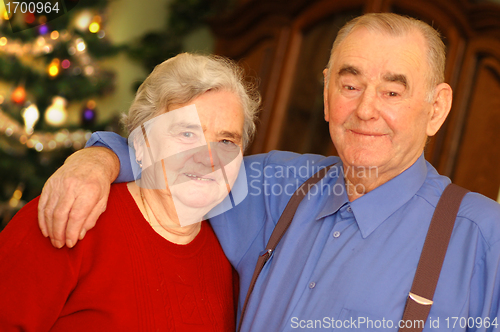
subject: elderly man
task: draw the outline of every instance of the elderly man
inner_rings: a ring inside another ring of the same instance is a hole
[[[318,169],[337,162],[328,172],[319,187],[309,193],[300,204],[291,225],[258,278],[242,322],[242,331],[289,331],[298,329],[319,330],[331,328],[369,330],[396,330],[400,323],[427,231],[438,200],[450,180],[440,175],[422,156],[428,136],[435,135],[451,109],[452,89],[444,81],[444,46],[437,32],[423,22],[393,14],[368,14],[352,20],[340,31],[334,44],[328,66],[325,70],[324,108],[332,139],[340,158],[278,152],[246,157],[245,163],[249,192],[245,200],[233,209],[211,219],[211,223],[227,256],[240,275],[240,311],[245,298],[256,262],[294,190]],[[425,330],[482,331],[500,331],[500,205],[476,193],[468,193],[462,201],[439,279]],[[89,229],[104,206],[91,210],[97,201],[105,202],[110,178],[116,177],[118,162],[108,149],[94,148],[78,152],[48,181],[41,201],[39,217],[42,231],[51,237],[55,246],[61,246],[65,238],[70,246]],[[102,132],[93,136],[89,143],[111,147],[120,155],[123,178],[130,174],[124,140]],[[102,165],[107,159],[112,164]]]

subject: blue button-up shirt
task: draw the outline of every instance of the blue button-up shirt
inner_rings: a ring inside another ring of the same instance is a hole
[[[240,311],[244,301],[259,253],[264,249],[277,221],[296,188],[322,167],[332,164],[336,164],[318,185],[313,187],[301,203],[290,227],[260,274],[251,297],[243,322],[242,331],[321,331],[326,330],[397,331],[432,215],[442,192],[450,180],[440,175],[422,156],[408,169],[388,182],[352,202],[348,201],[341,162],[337,157],[325,157],[314,155],[302,155],[286,152],[272,152],[267,154],[245,157],[245,164],[249,190],[248,196],[238,206],[210,220],[227,257],[240,274]],[[469,192],[464,199],[460,208],[434,297],[434,301],[424,331],[500,331],[500,205],[479,194]],[[106,145],[118,153],[122,163],[121,180],[132,180],[127,147],[124,139],[101,133],[94,134],[88,144]],[[377,172],[373,167],[365,172]],[[402,322],[407,325],[418,323]]]

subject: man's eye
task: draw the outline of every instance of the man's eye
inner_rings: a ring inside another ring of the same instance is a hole
[[[219,141],[219,146],[223,149],[227,151],[234,151],[239,150],[239,146],[232,141],[230,140],[224,139]]]
[[[388,96],[391,97],[396,97],[400,95],[396,92],[388,92]]]
[[[355,87],[346,85],[346,86],[343,87],[347,90],[351,90],[349,91],[355,90]]]
[[[219,142],[222,143],[224,145],[230,146],[231,145],[235,145],[235,143],[229,140],[224,139]]]

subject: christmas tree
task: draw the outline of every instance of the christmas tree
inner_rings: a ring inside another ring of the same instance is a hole
[[[92,131],[113,128],[116,132],[119,128],[116,122],[98,125],[95,121],[98,107],[94,99],[112,92],[114,74],[96,65],[96,60],[115,55],[122,50],[132,58],[142,63],[148,73],[156,65],[182,51],[184,38],[216,15],[220,15],[234,7],[235,0],[166,0],[167,10],[170,14],[163,30],[149,32],[130,45],[112,46],[106,39],[105,29],[107,0],[39,0],[34,2],[30,11],[30,2],[25,2],[24,9],[18,1],[17,13],[13,13],[16,2],[5,0],[5,7],[0,7],[0,214],[0,231],[24,203],[39,195],[46,180],[64,161],[68,155],[84,146]],[[67,115],[70,105],[77,106],[81,114],[79,123],[67,124]],[[43,6],[43,13],[37,12],[40,3],[51,8],[50,14]],[[137,89],[139,82],[132,89]]]
[[[95,125],[98,106],[93,99],[110,93],[113,89],[114,74],[96,64],[99,59],[116,54],[120,49],[107,41],[104,28],[107,2],[103,0],[65,1],[46,1],[30,2],[0,2],[0,196],[0,230],[24,203],[39,195],[45,181],[64,161],[69,154],[83,147],[91,132],[102,128]],[[67,124],[67,109],[71,106],[78,109],[81,114],[79,123]]]

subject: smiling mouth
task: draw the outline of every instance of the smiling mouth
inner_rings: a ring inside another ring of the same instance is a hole
[[[379,137],[384,136],[387,134],[375,133],[368,133],[362,132],[351,130],[349,130],[353,133],[357,135],[359,135],[371,137]]]
[[[204,181],[208,182],[210,181],[214,181],[213,179],[200,177],[194,174],[190,173],[186,173],[183,175],[185,175],[189,178],[196,181]]]

